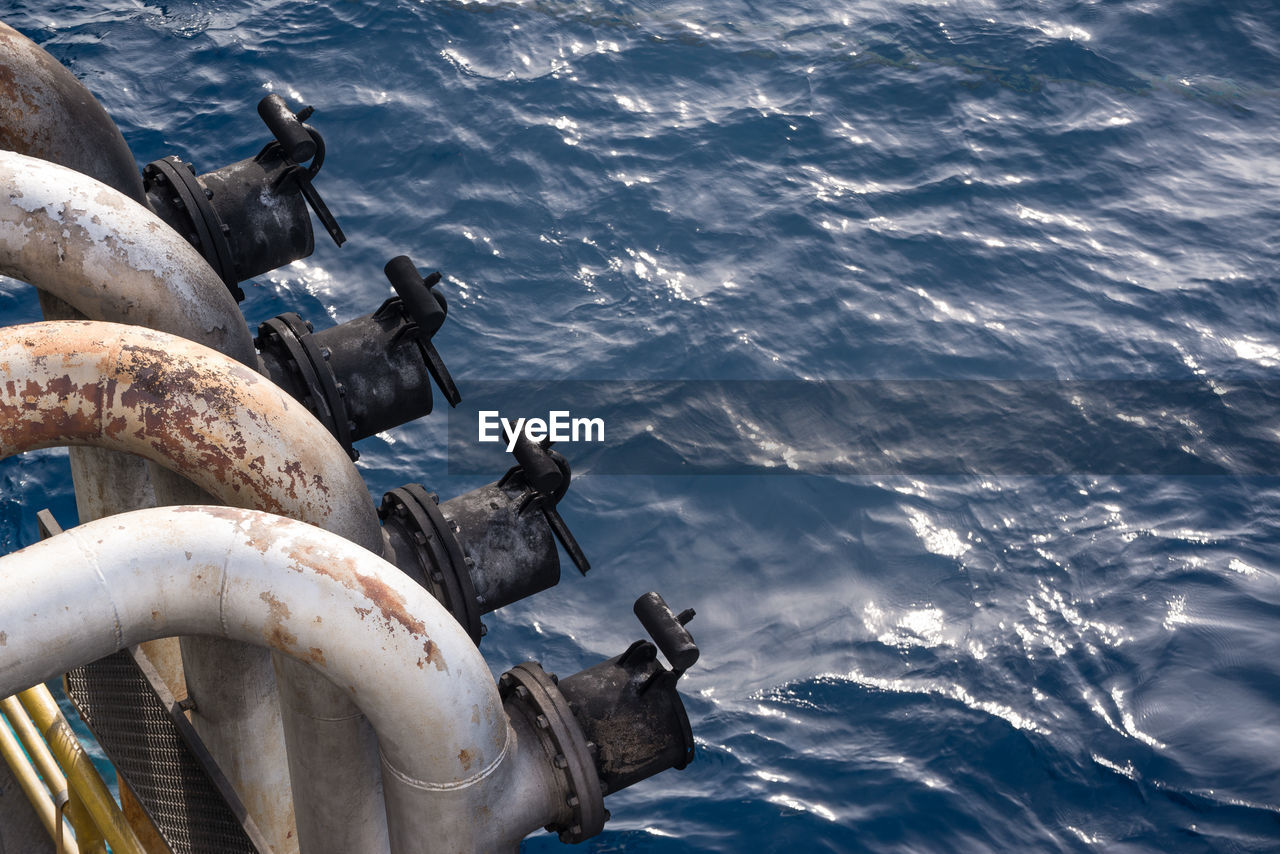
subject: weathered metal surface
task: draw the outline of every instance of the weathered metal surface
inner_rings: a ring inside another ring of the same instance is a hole
[[[342,538],[309,525],[255,511],[221,507],[186,507],[143,510],[89,523],[0,559],[0,634],[8,638],[0,662],[0,694],[77,664],[156,637],[205,634],[265,646],[306,663],[353,699],[373,723],[389,765],[423,792],[467,789],[494,774],[509,754],[511,735],[495,683],[478,651],[443,607],[389,563]]]
[[[101,184],[68,169],[12,153],[0,152],[0,183],[9,188],[9,206],[0,206],[0,271],[49,291],[89,317],[159,328],[213,346],[246,364],[256,364],[256,355],[234,299],[199,254],[149,211]],[[298,784],[311,792],[295,793],[298,800],[317,799],[314,813],[323,826],[313,837],[343,839],[322,824],[325,816],[341,798],[339,780],[364,777],[369,798],[378,799],[376,753],[352,758],[353,769],[344,760],[366,726],[354,719],[343,725],[301,723],[297,742],[315,741],[315,729],[340,730],[319,739],[332,756],[333,779],[324,775]],[[226,482],[237,490],[258,479],[256,497],[222,498],[230,503],[272,509],[332,527],[328,519],[288,512],[289,490],[296,492],[312,472],[329,472],[324,466],[309,468],[299,455],[289,456],[292,441],[275,444],[275,452],[228,462],[240,475]],[[350,489],[334,491],[332,507],[344,507],[348,517],[363,517],[363,524],[336,528],[372,549],[381,545],[381,534],[364,486],[346,462]],[[97,515],[139,506],[106,493],[113,481],[91,466],[83,466],[78,485]],[[265,663],[250,673],[214,668],[223,679],[245,681],[244,694],[257,690],[258,674],[266,672]],[[241,745],[240,754],[269,759],[275,748],[237,740],[233,731],[219,741]],[[350,708],[330,709],[322,705],[311,713],[320,718],[340,719],[350,714]],[[351,840],[351,850],[379,850],[385,838]],[[186,460],[188,469],[221,476],[201,462],[198,453]],[[240,761],[235,753],[219,752],[218,758],[233,767]],[[205,443],[205,451],[222,440],[215,430]],[[160,406],[152,419],[166,420],[169,416]],[[282,500],[275,500],[276,489],[285,490]],[[201,726],[201,731],[214,736],[211,726]],[[249,471],[255,460],[262,472]],[[205,709],[217,714],[212,702]],[[326,686],[314,686],[322,694]]]
[[[146,208],[100,182],[71,169],[12,152],[0,151],[0,183],[7,191],[7,202],[0,202],[0,273],[25,281],[64,300],[87,317],[164,330],[215,348],[250,366],[257,363],[251,338],[232,296],[202,257],[181,237]]]
[[[382,549],[383,537],[366,486],[341,448],[299,405],[259,374],[202,346],[163,333],[116,325],[66,321],[9,328],[0,333],[0,451],[6,454],[42,447],[86,444],[138,454],[168,467],[227,504],[267,510],[320,525],[366,547]],[[290,757],[298,832],[304,846],[311,837],[317,851],[386,850],[385,825],[334,827],[329,818],[363,797],[367,814],[380,815],[377,755],[368,736],[368,726],[345,696],[308,671],[289,671],[298,683],[289,694],[300,702],[282,709]],[[306,750],[328,755],[331,763],[300,781],[295,764]],[[219,762],[237,762],[223,753]]]
[[[0,331],[0,451],[6,455],[36,448],[88,444],[141,455],[187,477],[200,488],[231,505],[263,509],[320,525],[352,540],[380,545],[381,535],[370,501],[367,513],[350,513],[349,498],[354,494],[368,495],[361,478],[337,444],[298,404],[255,372],[201,345],[153,330],[84,321],[58,321],[10,327]]]
[[[459,526],[458,534],[471,560],[470,573],[483,612],[487,613],[556,585],[560,579],[560,564],[552,531],[543,514],[533,507],[520,507],[525,485],[509,482],[503,485],[491,484],[441,503],[440,508],[445,518]]]
[[[234,785],[240,798],[267,837],[274,854],[297,854],[299,845],[282,716],[271,652],[259,647],[207,637],[172,639],[185,677],[185,694],[194,702],[189,720],[204,744]],[[156,506],[218,503],[209,493],[153,462]],[[301,674],[304,685],[316,682],[313,673]],[[116,508],[119,513],[139,508],[138,504]]]
[[[71,72],[28,38],[0,22],[0,147],[56,163],[94,177],[139,202],[144,199],[138,168],[119,130],[99,103]]]

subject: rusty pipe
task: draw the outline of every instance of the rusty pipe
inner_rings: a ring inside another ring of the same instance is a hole
[[[398,832],[396,851],[490,852],[507,848],[563,811],[562,800],[537,737],[512,725],[486,663],[462,628],[434,598],[388,562],[333,534],[298,522],[247,509],[192,506],[143,510],[91,522],[0,559],[0,693],[10,692],[65,668],[150,639],[174,635],[209,635],[268,647],[314,669],[351,698],[374,725],[381,747],[390,823]],[[422,829],[424,818],[447,817]]]
[[[84,445],[137,454],[165,466],[229,505],[262,509],[317,524],[363,546],[379,551],[385,546],[368,489],[341,447],[304,408],[266,379],[238,363],[196,343],[134,326],[62,320],[0,330],[0,453],[9,454],[41,447]],[[388,849],[377,754],[369,725],[340,690],[305,670],[276,662],[284,677],[281,694],[299,834],[305,851],[382,851]],[[314,752],[328,757],[331,764],[300,777],[297,765]]]
[[[9,191],[9,205],[0,207],[0,273],[29,282],[40,290],[46,317],[53,311],[144,326],[158,326],[187,338],[222,350],[246,365],[256,365],[256,352],[234,299],[200,255],[150,211],[94,179],[64,167],[9,152],[0,152],[0,181]],[[189,671],[191,692],[204,688],[200,713],[193,715],[193,723],[242,795],[250,811],[281,854],[297,850],[292,804],[279,793],[289,791],[285,745],[271,662],[265,652],[194,641],[186,644],[199,659]],[[185,496],[184,478],[158,468],[149,477],[144,460],[94,447],[71,448],[71,467],[80,519],[85,521],[153,504],[157,492],[163,503],[171,503],[174,495]]]
[[[0,101],[5,105],[0,114],[0,148],[54,162],[94,177],[140,203],[146,202],[138,167],[119,129],[93,95],[60,63],[28,38],[0,22]]]
[[[92,178],[65,167],[12,152],[0,151],[0,183],[7,191],[7,202],[0,202],[0,273],[26,282],[61,299],[90,318],[161,329],[219,349],[247,365],[256,366],[256,351],[233,297],[194,248],[148,209]]]
[[[0,120],[0,146],[22,153],[0,152],[0,180],[9,190],[10,208],[0,210],[0,271],[39,287],[46,316],[65,316],[60,300],[87,317],[159,328],[214,347],[247,364],[256,364],[256,356],[234,299],[202,257],[158,217],[126,200],[145,201],[135,163],[111,119],[67,70],[18,32],[0,24],[0,100],[10,100]],[[270,667],[261,654],[195,641],[183,644],[192,690],[202,690],[205,700],[193,721],[283,854],[296,847],[288,805],[279,805],[276,785],[255,810],[252,780],[266,780],[281,750],[269,735],[280,730]],[[332,839],[335,850],[385,850],[385,830],[349,840],[333,824],[353,802],[335,797],[340,779],[366,779],[375,794],[378,771],[370,731],[344,700],[303,672],[294,671],[295,681],[311,685],[283,715],[286,741],[320,744],[331,757],[326,767],[293,785],[299,813],[299,833],[319,846]],[[72,467],[81,519],[91,519],[151,503],[145,470],[95,449],[72,448]],[[179,479],[152,471],[158,504],[189,493]],[[374,820],[347,824],[374,827],[382,808],[367,803]],[[94,176],[124,194],[118,195],[78,172]],[[40,164],[34,157],[64,165]]]

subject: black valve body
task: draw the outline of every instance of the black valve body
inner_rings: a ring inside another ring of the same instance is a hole
[[[400,311],[379,311],[315,333],[314,340],[321,349],[330,353],[328,363],[338,379],[346,387],[346,404],[349,416],[354,423],[353,440],[357,440],[416,419],[430,413],[433,405],[431,378],[416,338],[402,333],[406,320]]]
[[[567,700],[587,739],[598,747],[596,763],[605,795],[610,794],[670,768],[683,769],[693,757],[693,741],[689,719],[676,687],[676,677],[657,660],[655,647],[647,641],[637,641],[627,652],[559,681],[558,687]]]
[[[208,200],[227,229],[225,233],[236,264],[238,280],[243,281],[311,255],[315,246],[309,211],[298,184],[284,173],[290,164],[281,155],[279,149],[271,149],[256,157],[240,161],[203,175],[199,179],[213,194]]]
[[[527,488],[519,477],[503,485],[491,484],[440,504],[440,508],[445,517],[459,526],[459,535],[473,563],[470,572],[476,593],[482,600],[482,610],[487,613],[556,585],[560,577],[559,557],[550,527],[543,514],[533,507],[520,508],[520,500]]]
[[[351,443],[431,413],[433,401],[429,371],[415,336],[403,334],[408,321],[399,310],[380,310],[319,332],[313,332],[293,315],[283,315],[260,326],[258,341],[262,370],[271,380],[314,412],[351,452]],[[292,323],[278,323],[285,317],[294,317]],[[321,410],[333,415],[321,418]]]

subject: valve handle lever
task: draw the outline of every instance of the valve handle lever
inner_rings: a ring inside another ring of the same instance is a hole
[[[590,569],[590,564],[583,551],[554,505],[544,505],[543,512],[553,532],[580,573],[585,576]]]
[[[582,575],[586,575],[590,568],[590,562],[558,511],[557,505],[566,493],[571,479],[569,462],[559,453],[550,449],[551,441],[535,442],[522,433],[516,436],[512,453],[518,464],[507,472],[499,482],[500,487],[516,474],[520,474],[529,488],[520,505],[519,512],[523,512],[525,508],[536,505],[542,512],[555,536]],[[512,436],[507,432],[508,442]]]
[[[341,247],[346,240],[346,236],[312,183],[324,160],[325,152],[323,137],[304,121],[314,113],[314,108],[309,106],[295,114],[281,96],[273,93],[264,97],[258,104],[258,113],[276,140],[257,155],[261,157],[269,150],[276,147],[290,166],[285,174],[296,181],[301,193],[336,244]],[[312,160],[310,167],[303,168],[300,164]]]
[[[257,106],[258,113],[274,136],[280,143],[288,157],[296,163],[302,163],[312,159],[317,152],[317,145],[305,128],[300,117],[295,115],[282,97],[277,94],[270,94],[263,98]]]
[[[658,592],[649,592],[638,598],[634,605],[634,612],[646,630],[672,666],[674,675],[678,678],[699,659],[700,650],[685,626],[697,613],[692,609],[687,609],[678,615],[674,614]]]
[[[384,272],[416,328],[416,333],[429,373],[451,406],[456,407],[461,401],[461,396],[450,374],[431,339],[441,327],[447,315],[447,302],[443,295],[434,290],[434,286],[440,282],[442,277],[438,271],[422,277],[411,259],[404,254],[390,260],[384,267]]]

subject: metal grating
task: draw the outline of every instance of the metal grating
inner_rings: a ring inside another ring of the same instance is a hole
[[[250,820],[245,827],[243,807],[237,802],[229,805],[185,739],[198,738],[172,702],[165,703],[131,651],[126,649],[65,674],[67,694],[121,775],[125,778],[174,854],[261,854],[250,837],[260,838]],[[180,732],[180,716],[188,732]],[[270,851],[262,844],[261,853]]]

